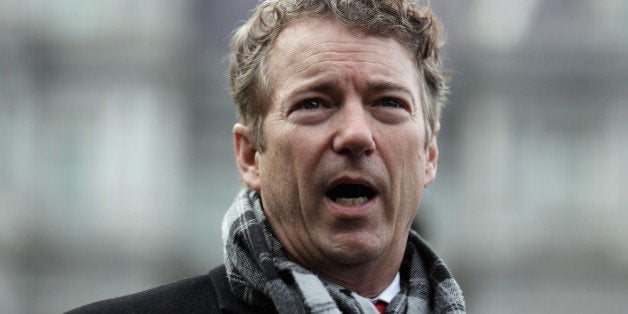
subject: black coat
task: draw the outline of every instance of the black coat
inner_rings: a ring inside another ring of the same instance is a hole
[[[225,266],[221,265],[204,275],[185,279],[138,293],[93,303],[73,310],[66,313],[275,313],[274,308],[254,308],[239,302],[235,297],[231,290],[227,280]]]

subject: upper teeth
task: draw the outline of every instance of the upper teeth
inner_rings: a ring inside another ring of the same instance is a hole
[[[344,206],[353,207],[361,205],[367,202],[368,198],[364,196],[360,197],[352,198],[345,198],[341,197],[337,198],[335,202],[339,204]]]

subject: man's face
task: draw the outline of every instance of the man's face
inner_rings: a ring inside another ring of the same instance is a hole
[[[294,260],[311,269],[332,269],[339,265],[352,265],[375,262],[386,263],[389,258],[400,261],[405,249],[407,234],[420,202],[423,189],[433,181],[436,172],[437,150],[435,138],[426,146],[426,135],[422,109],[420,84],[415,65],[408,51],[394,39],[369,36],[358,34],[331,20],[306,19],[289,25],[277,38],[267,64],[272,88],[269,108],[262,124],[265,152],[255,151],[247,128],[238,124],[235,128],[238,163],[244,182],[261,193],[264,210],[274,233]]]

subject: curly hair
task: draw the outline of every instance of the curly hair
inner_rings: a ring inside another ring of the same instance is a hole
[[[412,52],[420,77],[423,102],[422,108],[429,140],[432,136],[439,122],[441,109],[449,91],[449,78],[444,72],[440,52],[444,38],[444,31],[441,24],[432,12],[428,2],[421,5],[411,0],[266,0],[258,5],[250,19],[235,31],[232,41],[230,79],[232,96],[237,107],[240,120],[251,129],[253,142],[260,151],[264,150],[262,131],[263,118],[267,112],[271,85],[266,63],[274,41],[283,29],[293,21],[310,17],[327,18],[334,18],[350,29],[371,35],[394,38]]]

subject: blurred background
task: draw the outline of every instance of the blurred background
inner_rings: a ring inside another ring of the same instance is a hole
[[[185,277],[204,273],[222,262],[221,219],[240,186],[233,158],[231,128],[236,119],[228,89],[226,57],[230,32],[246,18],[257,1],[83,0],[0,0],[0,257],[0,313],[58,313],[86,303],[138,291]],[[432,5],[448,29],[447,64],[454,77],[451,99],[445,111],[439,141],[441,155],[438,178],[424,198],[416,225],[450,266],[464,289],[470,313],[615,313],[628,310],[628,55],[628,2],[621,0],[480,0],[452,1],[432,0]]]

